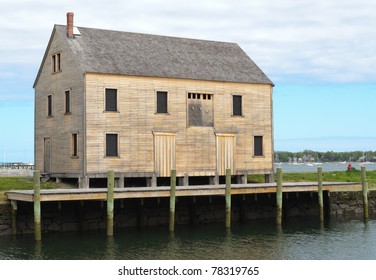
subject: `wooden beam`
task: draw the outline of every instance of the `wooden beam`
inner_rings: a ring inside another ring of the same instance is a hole
[[[33,176],[34,182],[34,194],[33,198],[34,204],[34,228],[35,238],[36,242],[41,240],[41,209],[40,190],[40,172],[36,170],[35,172],[34,170],[34,178]]]
[[[277,179],[276,198],[276,223],[277,225],[281,225],[282,223],[282,215],[283,199],[282,178],[282,170],[279,166],[279,168],[277,168]]]
[[[361,168],[362,186],[363,201],[364,213],[364,218],[367,219],[369,218],[369,213],[368,196],[368,187],[366,175],[366,169],[363,165]]]
[[[11,234],[14,235],[18,234],[17,233],[17,201],[13,200],[11,200],[11,207],[12,223]]]
[[[318,194],[319,212],[319,216],[320,222],[323,222],[324,220],[324,211],[323,194],[322,177],[322,167],[318,167],[317,169],[318,185]]]
[[[226,228],[230,228],[231,226],[231,169],[226,169],[226,186],[225,193],[226,211],[226,215],[225,226]]]
[[[114,216],[114,171],[108,171],[107,184],[107,236],[113,236]]]
[[[174,231],[175,221],[175,206],[176,200],[175,202],[176,192],[176,170],[171,170],[170,189],[170,201],[169,220],[169,231],[172,232]]]

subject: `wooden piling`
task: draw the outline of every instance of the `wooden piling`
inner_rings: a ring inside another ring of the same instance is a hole
[[[283,201],[282,185],[282,170],[279,166],[279,168],[277,168],[277,180],[276,199],[276,223],[277,225],[281,225],[282,223],[282,205]]]
[[[176,193],[176,170],[171,170],[170,187],[170,209],[169,214],[170,212],[169,219],[169,231],[172,232],[174,231],[175,221],[175,207],[176,197],[175,199]]]
[[[11,200],[11,207],[12,223],[11,234],[14,235],[18,234],[17,233],[17,201],[15,200]]]
[[[114,214],[114,171],[108,171],[107,178],[107,236],[113,236]]]
[[[35,240],[40,242],[41,238],[41,211],[40,192],[40,173],[37,169],[35,172],[34,170],[34,200],[33,198],[34,204],[34,226]]]
[[[364,213],[364,218],[367,219],[369,218],[369,213],[368,196],[368,187],[366,175],[366,169],[363,165],[361,168],[362,186],[363,201]]]
[[[322,167],[318,167],[317,169],[318,187],[318,194],[319,212],[319,216],[320,222],[323,222],[324,220],[324,205],[323,194],[322,177]]]
[[[226,228],[230,228],[231,226],[231,169],[226,169],[226,188],[225,193],[226,211],[226,215],[225,226]]]

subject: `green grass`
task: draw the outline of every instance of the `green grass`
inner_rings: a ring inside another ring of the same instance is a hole
[[[33,189],[34,184],[33,182],[33,178],[25,177],[0,177],[0,192],[4,191],[15,190],[29,190]],[[41,189],[51,189],[58,188],[58,185],[52,182],[41,182]]]
[[[323,172],[323,181],[330,182],[361,182],[361,174],[359,170],[354,170],[352,171],[343,171],[327,172]],[[296,182],[313,181],[311,182],[317,181],[317,173],[283,173],[282,177],[284,182]],[[371,189],[376,189],[376,171],[367,171],[366,173],[367,177],[367,181]],[[264,175],[248,175],[248,182],[260,183],[264,182]]]
[[[33,178],[25,177],[0,177],[0,192],[12,190],[28,190],[33,189]],[[361,182],[361,175],[359,170],[355,170],[353,171],[345,171],[327,172],[323,172],[323,181],[332,182]],[[283,182],[294,182],[313,181],[317,181],[317,173],[283,173]],[[367,171],[367,180],[370,188],[376,188],[376,171]],[[248,175],[248,182],[260,183],[264,182],[264,175]],[[41,182],[41,189],[52,189],[60,187],[56,183],[52,182],[47,182],[45,183]]]

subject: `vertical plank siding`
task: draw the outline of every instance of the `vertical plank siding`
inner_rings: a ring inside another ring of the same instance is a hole
[[[162,133],[154,132],[154,153],[155,151],[154,160],[155,172],[157,176],[164,177],[171,177],[171,170],[175,170],[176,164],[176,152],[175,134],[171,133]]]
[[[272,142],[271,97],[272,87],[268,85],[257,85],[237,83],[213,82],[206,82],[193,80],[94,74],[86,73],[85,78],[86,82],[87,168],[88,173],[101,173],[111,170],[118,172],[157,172],[161,176],[169,176],[170,170],[176,168],[178,176],[184,176],[184,172],[192,176],[213,176],[220,165],[220,172],[224,174],[226,168],[231,168],[232,172],[239,174],[272,172]],[[214,126],[189,126],[187,121],[188,107],[188,93],[212,94]],[[105,133],[117,133],[119,137],[119,157],[105,157]],[[104,93],[106,88],[116,88],[118,93],[118,112],[104,112]],[[156,91],[164,91],[168,92],[167,114],[156,114]],[[263,136],[264,154],[261,158],[253,156],[253,135]],[[232,116],[232,94],[242,95],[242,110],[243,116]],[[163,155],[157,159],[156,155]],[[225,138],[219,138],[220,134]]]
[[[222,176],[226,175],[226,171],[228,168],[233,176],[236,172],[235,161],[236,163],[236,154],[235,150],[236,142],[235,143],[236,135],[234,134],[223,134],[221,133],[216,135],[217,143],[216,147],[217,151],[217,169],[218,175]]]

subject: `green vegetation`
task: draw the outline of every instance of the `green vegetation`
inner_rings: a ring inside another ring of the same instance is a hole
[[[323,172],[323,181],[330,182],[361,182],[361,174],[359,170],[351,170],[348,171]],[[317,173],[305,173],[283,173],[283,182],[296,182],[313,181],[311,182],[317,181]],[[376,189],[376,171],[367,171],[366,173],[367,177],[367,181],[369,185],[370,189]],[[248,182],[260,183],[264,182],[264,175],[248,175]]]
[[[366,162],[364,161],[376,162],[376,151],[362,151],[340,152],[332,152],[334,151],[321,152],[309,150],[305,150],[301,152],[294,152],[296,153],[285,151],[275,151],[275,157],[276,162],[286,162],[293,161],[295,157],[297,160],[301,160],[305,162],[313,162],[317,161],[322,162],[342,162],[346,161],[357,162]]]
[[[33,189],[33,178],[25,177],[0,177],[0,192],[11,190],[29,190]],[[348,171],[323,172],[323,181],[332,182],[361,182],[361,175],[359,170],[352,170]],[[305,172],[307,173],[283,173],[283,182],[290,182],[317,181],[317,173]],[[376,171],[367,171],[367,181],[370,187],[376,189]],[[264,175],[248,175],[248,182],[259,183],[264,183]],[[41,189],[53,189],[61,187],[54,182],[41,182]]]
[[[2,191],[15,190],[29,190],[33,189],[34,184],[33,182],[33,178],[27,177],[0,177],[0,192]],[[51,189],[58,188],[58,184],[51,182],[41,182],[41,189]]]

